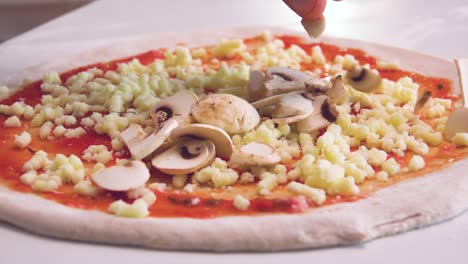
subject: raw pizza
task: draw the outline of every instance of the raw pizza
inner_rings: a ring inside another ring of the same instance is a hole
[[[44,65],[23,73],[23,78],[45,73],[42,79],[22,86],[15,91],[6,87],[1,88],[0,123],[0,218],[31,231],[62,238],[168,249],[239,250],[276,250],[317,247],[355,243],[444,220],[460,212],[468,206],[468,176],[466,172],[468,149],[468,132],[463,130],[465,119],[450,114],[462,105],[457,69],[452,62],[408,51],[355,41],[331,38],[316,43],[297,33],[276,29],[261,33],[259,29],[240,29],[217,33],[209,32],[178,35],[164,35],[131,41],[104,50],[110,60],[63,71],[67,67],[88,63],[88,58],[99,58],[101,49],[50,65]],[[122,47],[132,47],[126,51],[142,50],[141,42],[152,51],[116,60],[120,55],[129,55],[116,51]]]

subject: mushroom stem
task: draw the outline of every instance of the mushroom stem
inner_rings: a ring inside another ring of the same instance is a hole
[[[114,191],[127,191],[139,187],[143,185],[147,182],[150,177],[150,173],[144,162],[138,161],[128,161],[127,163],[120,165],[116,165],[105,169],[99,172],[92,175],[91,180],[99,187],[107,190]]]
[[[171,119],[163,123],[162,129],[156,130],[152,133],[148,135],[142,130],[141,126],[136,124],[132,124],[125,130],[121,132],[120,137],[129,149],[133,159],[136,160],[140,160],[145,158],[162,146],[164,142],[168,139],[170,134],[172,130],[176,128],[180,124],[175,119]]]

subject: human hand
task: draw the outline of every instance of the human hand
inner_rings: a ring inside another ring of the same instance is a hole
[[[326,0],[283,0],[285,3],[287,5],[296,13],[304,19],[312,20],[316,19],[320,19],[322,16],[326,6]]]
[[[326,5],[326,0],[282,0],[296,13],[303,18],[301,22],[305,29],[311,37],[316,38],[320,36],[323,32],[325,28],[325,18],[323,15]]]

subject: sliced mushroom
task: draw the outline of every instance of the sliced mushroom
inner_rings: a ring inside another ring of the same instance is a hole
[[[260,116],[254,107],[251,106],[248,102],[241,98],[230,94],[211,94],[192,107],[192,114],[195,120],[200,123],[216,126],[224,130],[230,134],[235,134],[249,131],[259,124],[260,120]]]
[[[250,100],[253,101],[279,94],[287,93],[295,91],[302,91],[306,88],[305,82],[313,78],[313,76],[307,73],[301,71],[283,67],[271,67],[266,72],[265,78],[263,78],[264,82],[262,84],[262,73],[258,71],[252,71],[250,74],[249,85],[248,83]]]
[[[211,140],[190,138],[184,138],[182,141],[165,151],[161,153],[152,159],[152,165],[157,169],[167,174],[176,175],[192,173],[210,164],[215,159],[215,145]]]
[[[340,74],[333,80],[333,84],[332,87],[328,90],[326,94],[329,98],[329,101],[333,104],[340,104],[343,100],[345,97],[345,92],[343,80]]]
[[[258,110],[272,105],[280,101],[280,99],[286,94],[277,94],[279,95],[275,95],[259,100],[252,103],[251,104],[254,108]],[[301,93],[299,92],[291,92],[294,93]]]
[[[188,90],[183,90],[173,95],[164,99],[157,103],[153,108],[150,114],[155,124],[155,128],[158,129],[161,127],[164,122],[172,118],[177,118],[180,123],[189,122],[192,106],[198,102],[198,97],[192,92]]]
[[[451,141],[456,134],[457,133],[468,133],[468,77],[468,59],[454,59],[457,66],[460,79],[461,93],[463,101],[462,107],[454,110],[449,116],[446,123],[444,131],[444,135],[447,140]]]
[[[330,103],[330,99],[328,98],[322,105],[321,110],[321,114],[324,118],[330,122],[335,122],[337,119],[339,113],[338,112],[335,106],[336,105],[334,105]]]
[[[212,125],[202,124],[191,124],[179,127],[173,130],[171,134],[171,139],[175,142],[179,141],[182,137],[189,137],[203,139],[209,139],[214,143],[216,151],[216,156],[217,156],[223,159],[229,159],[233,151],[232,141],[229,135],[223,130],[217,127]]]
[[[305,89],[305,82],[314,77],[302,71],[289,68],[281,67],[270,67],[266,72],[266,76],[265,87],[269,90],[276,90],[275,94],[296,91]]]
[[[455,110],[450,114],[448,118],[445,126],[444,133],[445,138],[449,141],[451,141],[456,134],[457,133],[468,133],[468,108],[462,107],[464,108],[459,108]]]
[[[420,111],[428,101],[432,95],[432,92],[427,90],[422,92],[421,92],[418,97],[417,101],[414,108],[414,113],[416,113]]]
[[[120,165],[116,165],[105,169],[99,172],[92,175],[91,180],[99,187],[107,190],[114,191],[127,191],[139,187],[143,185],[147,182],[150,177],[150,173],[144,162],[138,161],[128,161],[127,163]]]
[[[301,22],[304,28],[309,35],[309,36],[313,38],[317,38],[324,32],[326,25],[325,15],[324,17],[323,15],[318,19],[302,19]]]
[[[329,89],[331,89],[332,85],[331,82],[325,79],[315,78],[314,78],[305,82],[306,88],[307,93],[313,96],[316,96],[326,94]]]
[[[255,166],[267,166],[276,164],[280,162],[281,158],[274,148],[269,145],[257,142],[253,142],[246,145],[241,146],[240,148],[234,151],[229,162],[230,165],[234,167]]]
[[[307,118],[296,123],[296,127],[299,133],[309,133],[326,127],[332,123],[336,121],[338,114],[334,106],[328,102],[328,96],[322,95],[315,98],[312,102],[314,109],[313,113],[308,116]]]
[[[275,118],[285,118],[300,115],[309,114],[313,111],[313,107],[309,100],[305,98],[302,94],[296,93],[292,93],[282,96],[276,104],[275,111],[274,109],[273,116]]]
[[[143,159],[155,151],[163,145],[173,129],[179,125],[191,122],[190,121],[190,114],[192,106],[199,100],[193,92],[187,90],[183,90],[161,101],[154,106],[150,114],[155,124],[155,131],[148,135],[142,130],[141,126],[134,124],[131,125],[119,135],[129,149],[133,159],[138,160]]]
[[[266,89],[264,85],[265,81],[265,75],[262,71],[258,70],[251,70],[249,74],[248,88],[249,94],[249,101],[253,101],[264,96],[264,90]]]
[[[304,119],[312,113],[314,109],[312,105],[310,100],[305,98],[300,92],[293,92],[291,93],[278,95],[274,96],[252,103],[253,106],[258,109],[262,109],[268,107],[273,107],[272,111],[268,114],[272,117],[272,121],[278,124],[287,124],[296,122]]]
[[[280,77],[283,81],[288,82],[298,82],[300,86],[305,87],[304,83],[308,80],[314,77],[309,74],[302,71],[284,67],[276,66],[275,67],[271,67],[267,69],[266,74],[267,81],[275,77]]]
[[[164,142],[168,139],[171,133],[175,128],[179,126],[179,122],[175,119],[170,119],[162,124],[161,128],[148,135],[144,132],[140,125],[135,124],[131,124],[127,129],[120,133],[120,137],[129,149],[133,159],[135,160],[139,160],[143,159],[148,156],[162,146]]]
[[[362,67],[357,65],[347,72],[346,77],[348,82],[353,88],[362,92],[368,93],[372,92],[378,88],[382,80],[378,73]]]

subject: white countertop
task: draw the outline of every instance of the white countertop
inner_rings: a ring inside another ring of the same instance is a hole
[[[0,72],[4,76],[49,59],[73,54],[126,37],[165,31],[187,31],[208,28],[219,28],[231,26],[276,25],[300,29],[298,17],[279,0],[240,0],[236,1],[218,0],[137,0],[101,0],[70,13],[0,45]],[[223,255],[219,254],[183,252],[168,252],[82,243],[51,239],[29,234],[6,224],[0,224],[0,263],[95,263],[99,261],[109,263],[248,263],[295,263],[299,261],[337,263],[423,263],[428,264],[435,263],[468,264],[468,212],[453,220],[426,228],[356,246],[327,249],[266,254],[251,254],[239,253]],[[416,50],[448,58],[468,56],[468,2],[464,0],[439,1],[421,0],[346,0],[339,2],[330,1],[326,13],[328,20],[327,34],[367,40]]]

